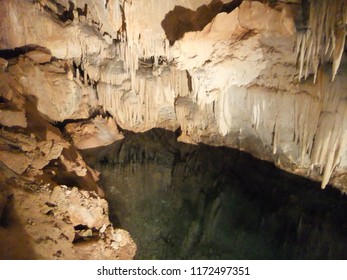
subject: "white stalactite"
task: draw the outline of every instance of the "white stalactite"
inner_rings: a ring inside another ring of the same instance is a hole
[[[91,101],[101,106],[114,117],[118,125],[126,129],[141,132],[156,127],[171,129],[181,127],[183,134],[180,140],[194,142],[205,141],[217,145],[237,146],[260,157],[278,162],[284,157],[288,162],[286,168],[292,164],[301,170],[319,170],[324,188],[336,169],[347,170],[347,94],[345,69],[337,71],[346,65],[343,53],[346,35],[347,9],[346,0],[311,0],[308,29],[296,31],[290,5],[280,4],[276,9],[258,1],[245,1],[231,13],[220,13],[200,31],[187,32],[171,47],[161,23],[165,16],[178,5],[194,11],[200,6],[209,4],[211,0],[173,0],[167,1],[147,0],[145,5],[140,1],[111,0],[107,1],[74,0],[75,7],[82,9],[88,4],[87,16],[75,16],[74,20],[68,23],[54,22],[41,5],[33,5],[31,0],[0,0],[0,28],[3,35],[0,41],[0,49],[9,49],[32,44],[41,45],[51,51],[53,57],[67,60],[70,67],[73,61],[84,73],[84,77],[77,68],[75,78],[72,67],[67,73],[69,80],[64,87],[68,92],[77,92],[81,99],[88,95]],[[37,91],[45,102],[53,103],[53,98],[60,100],[61,94],[53,94],[43,81]],[[78,105],[73,99],[66,108],[66,102],[58,104],[56,115],[62,115]],[[314,74],[315,83],[305,82],[298,83],[294,78],[298,71],[300,80]],[[332,62],[332,75],[328,75],[322,68],[327,61]],[[67,9],[70,1],[55,0]],[[52,11],[56,8],[54,1],[48,1]],[[292,52],[296,35],[295,57]],[[97,94],[90,84],[97,85]],[[56,85],[57,93],[63,88]],[[294,67],[297,61],[299,70]],[[62,77],[66,76],[63,69]]]
[[[344,48],[347,31],[346,27],[347,17],[347,2],[344,0],[310,0],[310,6],[308,24],[307,29],[303,31],[298,31],[296,43],[296,55],[299,65],[299,81],[303,78],[307,78],[310,72],[314,72],[314,81],[316,81],[319,65],[327,61],[333,61],[332,72],[332,79],[333,81],[341,62],[342,55]]]

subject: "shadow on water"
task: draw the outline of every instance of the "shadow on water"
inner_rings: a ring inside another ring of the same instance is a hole
[[[157,129],[148,132],[140,134],[128,133],[124,140],[107,147],[85,151],[84,156],[91,165],[101,172],[101,182],[105,190],[107,199],[110,205],[110,217],[114,224],[126,229],[130,232],[138,246],[137,259],[347,259],[347,199],[336,190],[331,188],[321,191],[319,184],[277,169],[272,164],[258,160],[245,153],[222,147],[212,147],[204,145],[195,146],[177,142],[175,133]]]

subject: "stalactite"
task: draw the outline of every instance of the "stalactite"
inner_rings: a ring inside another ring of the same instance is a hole
[[[144,131],[160,125],[161,122],[165,122],[170,126],[175,127],[177,122],[174,107],[174,101],[180,93],[185,94],[189,91],[186,79],[186,75],[185,71],[171,70],[167,67],[160,76],[153,77],[149,69],[140,69],[137,74],[131,82],[132,86],[129,85],[129,77],[125,76],[123,82],[118,76],[114,84],[102,82],[98,83],[99,104],[116,118],[117,123],[124,128],[139,131]]]
[[[312,150],[312,163],[320,168],[322,175],[322,188],[324,188],[328,183],[332,173],[339,163],[342,155],[346,152],[347,148],[346,141],[347,143],[347,110],[346,93],[341,86],[342,80],[336,80],[334,83],[330,82],[328,76],[322,72],[319,77],[319,87],[322,94],[322,112],[320,115],[319,124],[315,136],[314,146]]]
[[[334,171],[338,167],[342,157],[347,153],[347,114],[346,89],[344,82],[345,75],[338,75],[333,83],[328,72],[320,68],[317,78],[316,94],[309,94],[303,91],[299,93],[287,94],[258,87],[242,88],[232,87],[227,91],[222,93],[219,99],[219,110],[215,113],[221,134],[236,133],[241,127],[245,138],[253,135],[262,141],[264,146],[272,146],[272,154],[287,154],[293,163],[301,167],[319,169],[322,180],[322,189],[328,184]]]
[[[310,72],[314,72],[314,83],[316,81],[319,65],[332,60],[332,81],[334,79],[340,64],[345,44],[345,40],[347,32],[346,26],[347,18],[347,2],[344,0],[336,0],[332,1],[326,0],[311,0],[310,3],[309,16],[307,29],[298,31],[297,35],[295,55],[296,55],[299,66],[299,81],[303,78],[307,78]]]
[[[126,25],[121,35],[121,41],[118,45],[120,56],[124,64],[124,70],[130,73],[131,83],[132,88],[135,88],[136,78],[136,72],[139,68],[139,58],[149,58],[153,57],[154,62],[153,66],[158,66],[159,57],[165,57],[168,61],[171,60],[171,50],[169,47],[169,42],[165,37],[160,26],[156,27],[158,29],[154,31],[150,29],[144,28],[144,26],[150,26],[155,29],[157,17],[164,11],[169,9],[170,2],[164,1],[156,2],[158,1],[148,1],[144,7],[136,3],[132,3],[131,1],[124,1],[121,5],[121,10],[123,13],[123,17],[129,19],[133,19],[132,24]],[[156,9],[157,14],[148,15],[145,11],[151,12]]]

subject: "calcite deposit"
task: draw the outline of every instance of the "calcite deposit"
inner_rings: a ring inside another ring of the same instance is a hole
[[[98,174],[85,164],[78,150],[111,144],[122,137],[118,129],[143,132],[155,127],[181,131],[179,141],[231,147],[248,152],[258,158],[273,162],[280,168],[321,182],[322,189],[331,184],[343,192],[347,191],[347,69],[346,43],[347,5],[345,0],[280,1],[226,0],[150,0],[142,1],[120,0],[1,0],[0,5],[0,161],[3,167],[9,169],[8,177],[19,176],[36,182],[42,178],[57,185],[66,185],[103,194],[96,182]]]

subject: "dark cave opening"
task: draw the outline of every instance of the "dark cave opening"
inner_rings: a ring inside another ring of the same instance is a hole
[[[318,183],[277,169],[274,165],[254,158],[248,154],[224,147],[213,147],[201,144],[191,145],[177,142],[175,133],[159,129],[154,129],[145,133],[139,134],[127,132],[124,140],[115,143],[107,147],[83,151],[84,157],[94,168],[101,172],[101,180],[110,208],[110,219],[117,226],[128,230],[138,245],[137,259],[346,259],[347,253],[347,198],[336,189],[329,187],[325,190],[321,190]]]
[[[50,51],[43,47],[38,45],[30,44],[28,45],[27,45],[11,49],[4,49],[0,50],[0,57],[5,59],[7,60],[18,57],[19,56],[35,50],[39,50],[43,52],[50,53]]]

